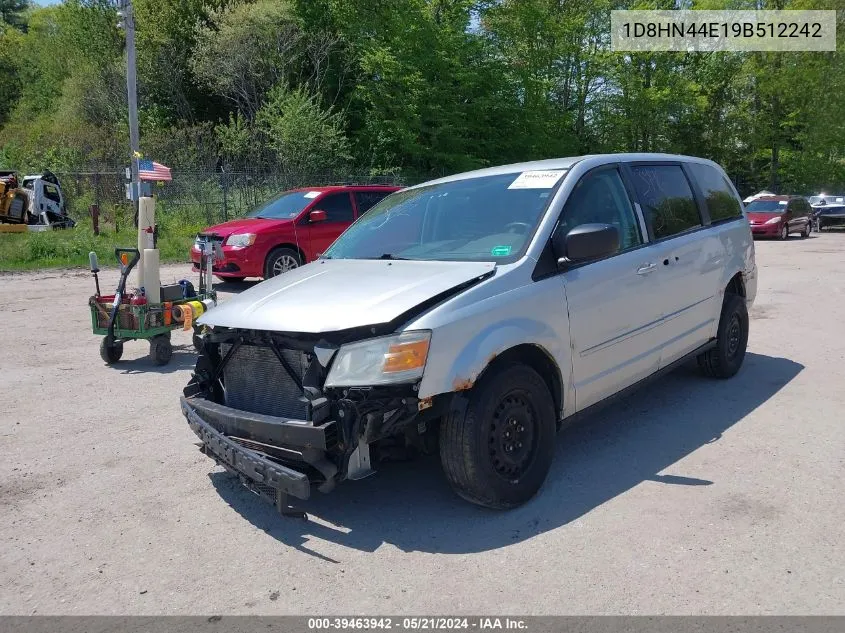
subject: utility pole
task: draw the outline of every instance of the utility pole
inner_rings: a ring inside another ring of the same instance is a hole
[[[121,19],[119,26],[125,29],[126,35],[127,63],[127,86],[129,121],[130,149],[130,166],[131,170],[130,193],[135,209],[135,217],[137,223],[137,206],[140,192],[139,167],[139,135],[137,103],[136,59],[135,42],[135,27],[132,0],[117,0],[119,4],[118,14]]]

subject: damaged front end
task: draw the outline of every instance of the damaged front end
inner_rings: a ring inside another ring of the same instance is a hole
[[[282,514],[304,516],[288,504],[288,496],[307,500],[313,487],[327,493],[342,479],[359,479],[371,474],[371,448],[406,450],[409,445],[426,450],[431,434],[424,435],[427,423],[439,415],[429,399],[421,403],[416,394],[420,380],[360,387],[333,384],[329,377],[332,364],[337,362],[343,345],[375,334],[370,327],[363,332],[347,332],[330,339],[323,335],[293,334],[217,327],[206,332],[194,373],[181,398],[181,408],[189,424],[201,441],[201,451],[239,478],[246,487],[275,504]],[[390,359],[384,354],[386,361],[402,363],[404,359]],[[360,359],[353,356],[345,361],[357,363]]]

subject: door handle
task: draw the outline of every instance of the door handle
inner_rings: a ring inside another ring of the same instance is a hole
[[[644,264],[639,267],[636,271],[638,275],[642,275],[647,274],[654,271],[658,266],[654,263],[647,263],[649,264]]]

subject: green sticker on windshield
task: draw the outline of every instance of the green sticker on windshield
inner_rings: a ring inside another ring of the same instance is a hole
[[[491,255],[498,257],[503,257],[508,256],[511,252],[511,246],[507,245],[500,246],[496,246],[491,249]]]

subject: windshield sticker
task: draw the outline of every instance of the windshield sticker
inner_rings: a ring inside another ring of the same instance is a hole
[[[567,170],[553,170],[551,171],[529,171],[523,172],[509,185],[508,189],[545,189],[552,188],[565,173]]]
[[[499,245],[501,246],[496,246],[491,249],[491,255],[497,257],[505,257],[511,254],[511,246],[507,245]]]
[[[319,196],[321,192],[317,191],[310,191],[306,193],[305,192],[304,197],[308,199],[311,199],[315,198]]]

